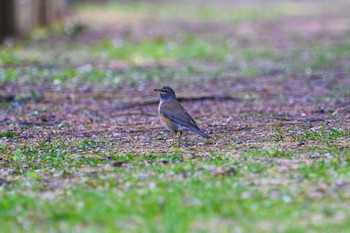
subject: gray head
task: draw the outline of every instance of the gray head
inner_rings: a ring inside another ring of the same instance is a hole
[[[176,99],[176,96],[174,91],[171,87],[167,86],[164,86],[160,89],[155,89],[153,90],[160,93],[160,96],[161,100],[165,101],[172,100]]]

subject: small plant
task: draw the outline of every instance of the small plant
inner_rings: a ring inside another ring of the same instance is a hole
[[[273,135],[273,138],[275,142],[283,141],[284,139],[284,135],[283,130],[280,126],[276,126],[272,129],[274,130],[276,134]]]
[[[0,132],[0,138],[13,138],[17,137],[17,133],[10,131],[6,131],[8,132]]]

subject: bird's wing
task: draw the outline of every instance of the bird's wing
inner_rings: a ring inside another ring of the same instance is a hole
[[[189,129],[190,130],[194,128],[199,130],[199,128],[192,117],[190,115],[185,109],[176,99],[172,101],[162,103],[160,110],[160,113],[164,115],[174,122],[180,125]]]

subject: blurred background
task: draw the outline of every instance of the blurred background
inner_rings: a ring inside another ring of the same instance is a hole
[[[274,79],[284,77],[316,76],[323,77],[329,76],[332,70],[336,73],[343,73],[348,71],[350,17],[347,11],[350,6],[350,2],[346,0],[309,0],[305,1],[289,0],[244,0],[196,0],[192,1],[180,0],[163,1],[157,0],[130,1],[44,0],[3,0],[0,4],[0,34],[3,39],[0,55],[0,64],[4,69],[0,80],[29,83],[59,83],[66,86],[92,85],[105,88],[117,88],[121,85],[131,85],[141,90],[148,84],[160,85],[165,82],[176,87],[189,82],[200,82],[220,79],[235,78],[268,77]],[[226,85],[222,85],[217,91],[230,92]],[[240,90],[236,90],[234,95],[239,95]]]
[[[66,13],[68,9],[69,0],[4,0],[0,2],[0,36],[3,38],[9,36],[23,36],[31,30],[36,27],[40,25],[48,25],[52,24],[62,18]]]

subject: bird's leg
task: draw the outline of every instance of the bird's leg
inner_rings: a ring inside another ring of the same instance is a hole
[[[181,140],[183,132],[182,131],[178,132],[180,133],[179,138],[178,147],[182,146],[181,145]]]
[[[186,137],[187,133],[186,135],[186,131],[183,131],[183,135],[184,139],[183,141],[186,147],[187,145],[188,147],[188,137]]]
[[[171,145],[173,148],[175,140],[177,133],[177,131],[174,131],[172,145]]]

